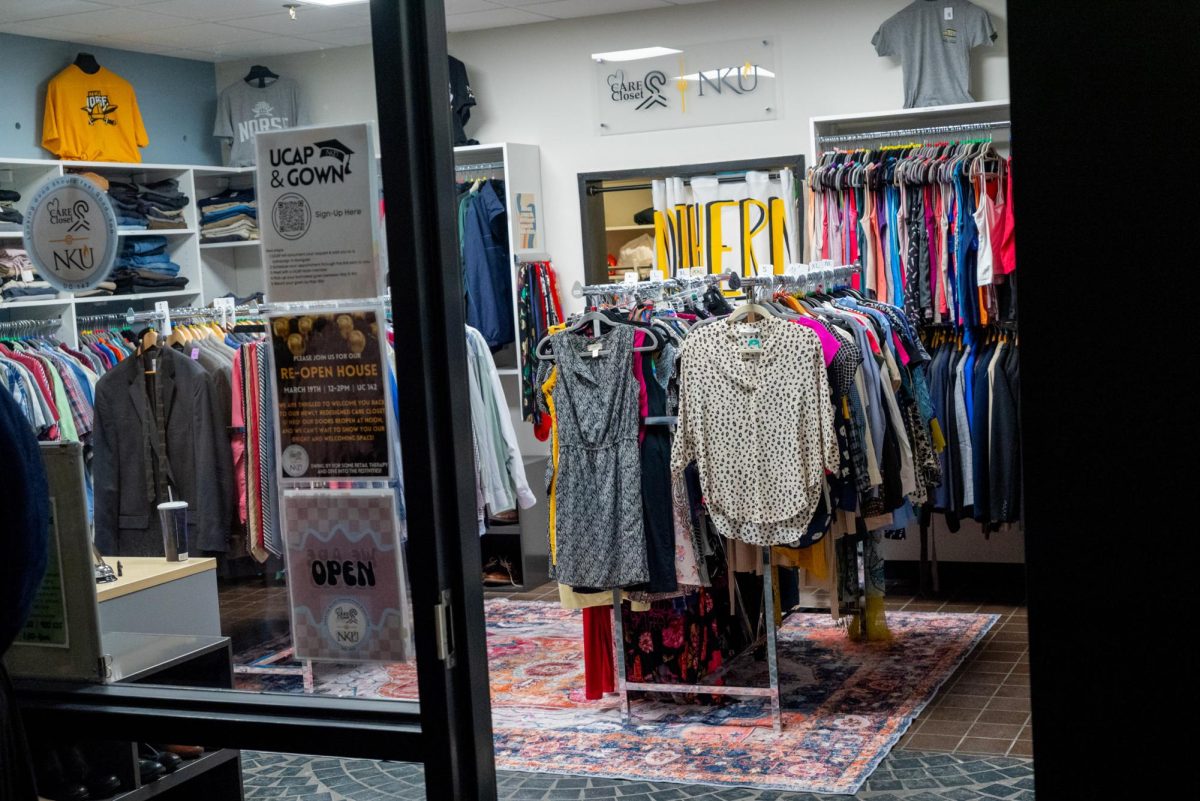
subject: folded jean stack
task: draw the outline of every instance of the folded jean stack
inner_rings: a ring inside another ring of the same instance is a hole
[[[0,248],[0,302],[34,299],[40,296],[55,296],[58,292],[46,282],[39,279],[28,256],[24,250],[11,248],[7,249]]]
[[[185,288],[188,282],[186,277],[179,276],[180,266],[172,261],[166,250],[168,242],[163,236],[141,236],[125,238],[110,278],[115,287],[114,295],[171,291]]]
[[[259,229],[257,223],[257,209],[255,189],[230,189],[197,202],[201,212],[201,243],[226,243],[259,240]]]
[[[108,193],[118,217],[118,224],[121,228],[152,229],[186,229],[187,225],[183,210],[191,200],[180,192],[177,179],[167,179],[147,184],[136,184],[109,179],[108,184]]]
[[[20,194],[14,190],[0,189],[0,231],[18,231],[22,230],[23,220],[21,213],[13,205],[20,200]]]

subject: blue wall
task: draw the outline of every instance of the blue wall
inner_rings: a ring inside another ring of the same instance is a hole
[[[215,68],[211,63],[0,33],[0,64],[0,158],[54,158],[40,146],[45,91],[50,78],[72,62],[79,51],[94,53],[100,64],[133,84],[150,142],[142,151],[143,162],[220,165],[221,155],[217,140],[211,135],[216,103]]]

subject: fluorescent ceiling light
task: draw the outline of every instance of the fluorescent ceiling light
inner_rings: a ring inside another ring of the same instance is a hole
[[[300,3],[323,6],[337,6],[368,2],[368,0],[298,0]]]
[[[693,73],[681,76],[677,76],[674,80],[684,80],[697,82],[701,79],[701,75],[707,80],[714,82],[719,80],[720,74],[720,70],[712,70],[699,73]],[[756,68],[758,76],[772,78],[776,77],[775,73],[761,66]]]
[[[591,57],[596,61],[631,61],[680,53],[682,50],[665,47],[656,46],[650,47],[600,53],[593,53]]]

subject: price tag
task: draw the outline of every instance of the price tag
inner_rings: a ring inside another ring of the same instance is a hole
[[[945,6],[943,12],[944,20],[949,21],[953,21],[953,7],[949,6]]]
[[[156,301],[154,312],[161,322],[160,334],[164,337],[170,336],[172,329],[171,327],[169,305],[167,301]]]
[[[757,277],[769,277],[774,273],[773,266],[769,264],[759,265],[757,269]]]
[[[658,282],[662,282],[665,277],[663,271],[658,269],[651,269],[650,274],[650,281]]]
[[[638,271],[625,271],[623,278],[623,283],[627,285],[635,284],[639,281]]]
[[[34,272],[30,269],[21,269],[21,280],[24,282],[31,282],[35,280]]]

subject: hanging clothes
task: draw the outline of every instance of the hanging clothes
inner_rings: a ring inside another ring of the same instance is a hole
[[[161,555],[164,549],[156,505],[174,499],[189,502],[189,543],[202,550],[224,551],[229,521],[221,515],[225,508],[208,481],[217,473],[216,433],[206,373],[200,366],[169,348],[158,348],[151,354],[125,359],[97,382],[94,447],[95,505],[95,540],[102,553],[113,555]]]
[[[508,220],[502,181],[486,180],[467,187],[459,201],[459,234],[467,304],[467,324],[481,332],[490,347],[494,350],[515,341],[508,233]]]
[[[518,277],[518,303],[521,362],[521,404],[523,420],[533,424],[535,437],[543,441],[549,437],[550,420],[539,406],[538,399],[547,375],[539,372],[539,365],[533,354],[537,345],[552,329],[563,321],[555,271],[549,262],[528,262],[521,265]]]
[[[1006,306],[1015,306],[1015,284],[1007,286],[1006,276],[1013,273],[1011,159],[1000,159],[990,141],[919,144],[823,153],[807,174],[805,206],[814,210],[807,229],[814,238],[813,251],[826,258],[853,260],[855,255],[863,263],[865,283],[877,299],[903,308],[913,322],[967,326],[985,325]]]
[[[477,510],[482,524],[485,513],[497,514],[519,508],[528,509],[537,502],[527,482],[523,462],[501,382],[486,341],[479,331],[467,325],[468,367],[472,428],[476,454],[476,470],[482,504]]]
[[[638,444],[638,418],[639,384],[633,369],[634,330],[624,326],[616,326],[598,338],[605,353],[601,358],[586,358],[588,340],[569,331],[553,335],[549,341],[559,371],[554,393],[558,438],[558,463],[554,481],[556,500],[555,577],[562,583],[577,587],[610,588],[642,583],[649,578],[640,496],[640,464]]]

